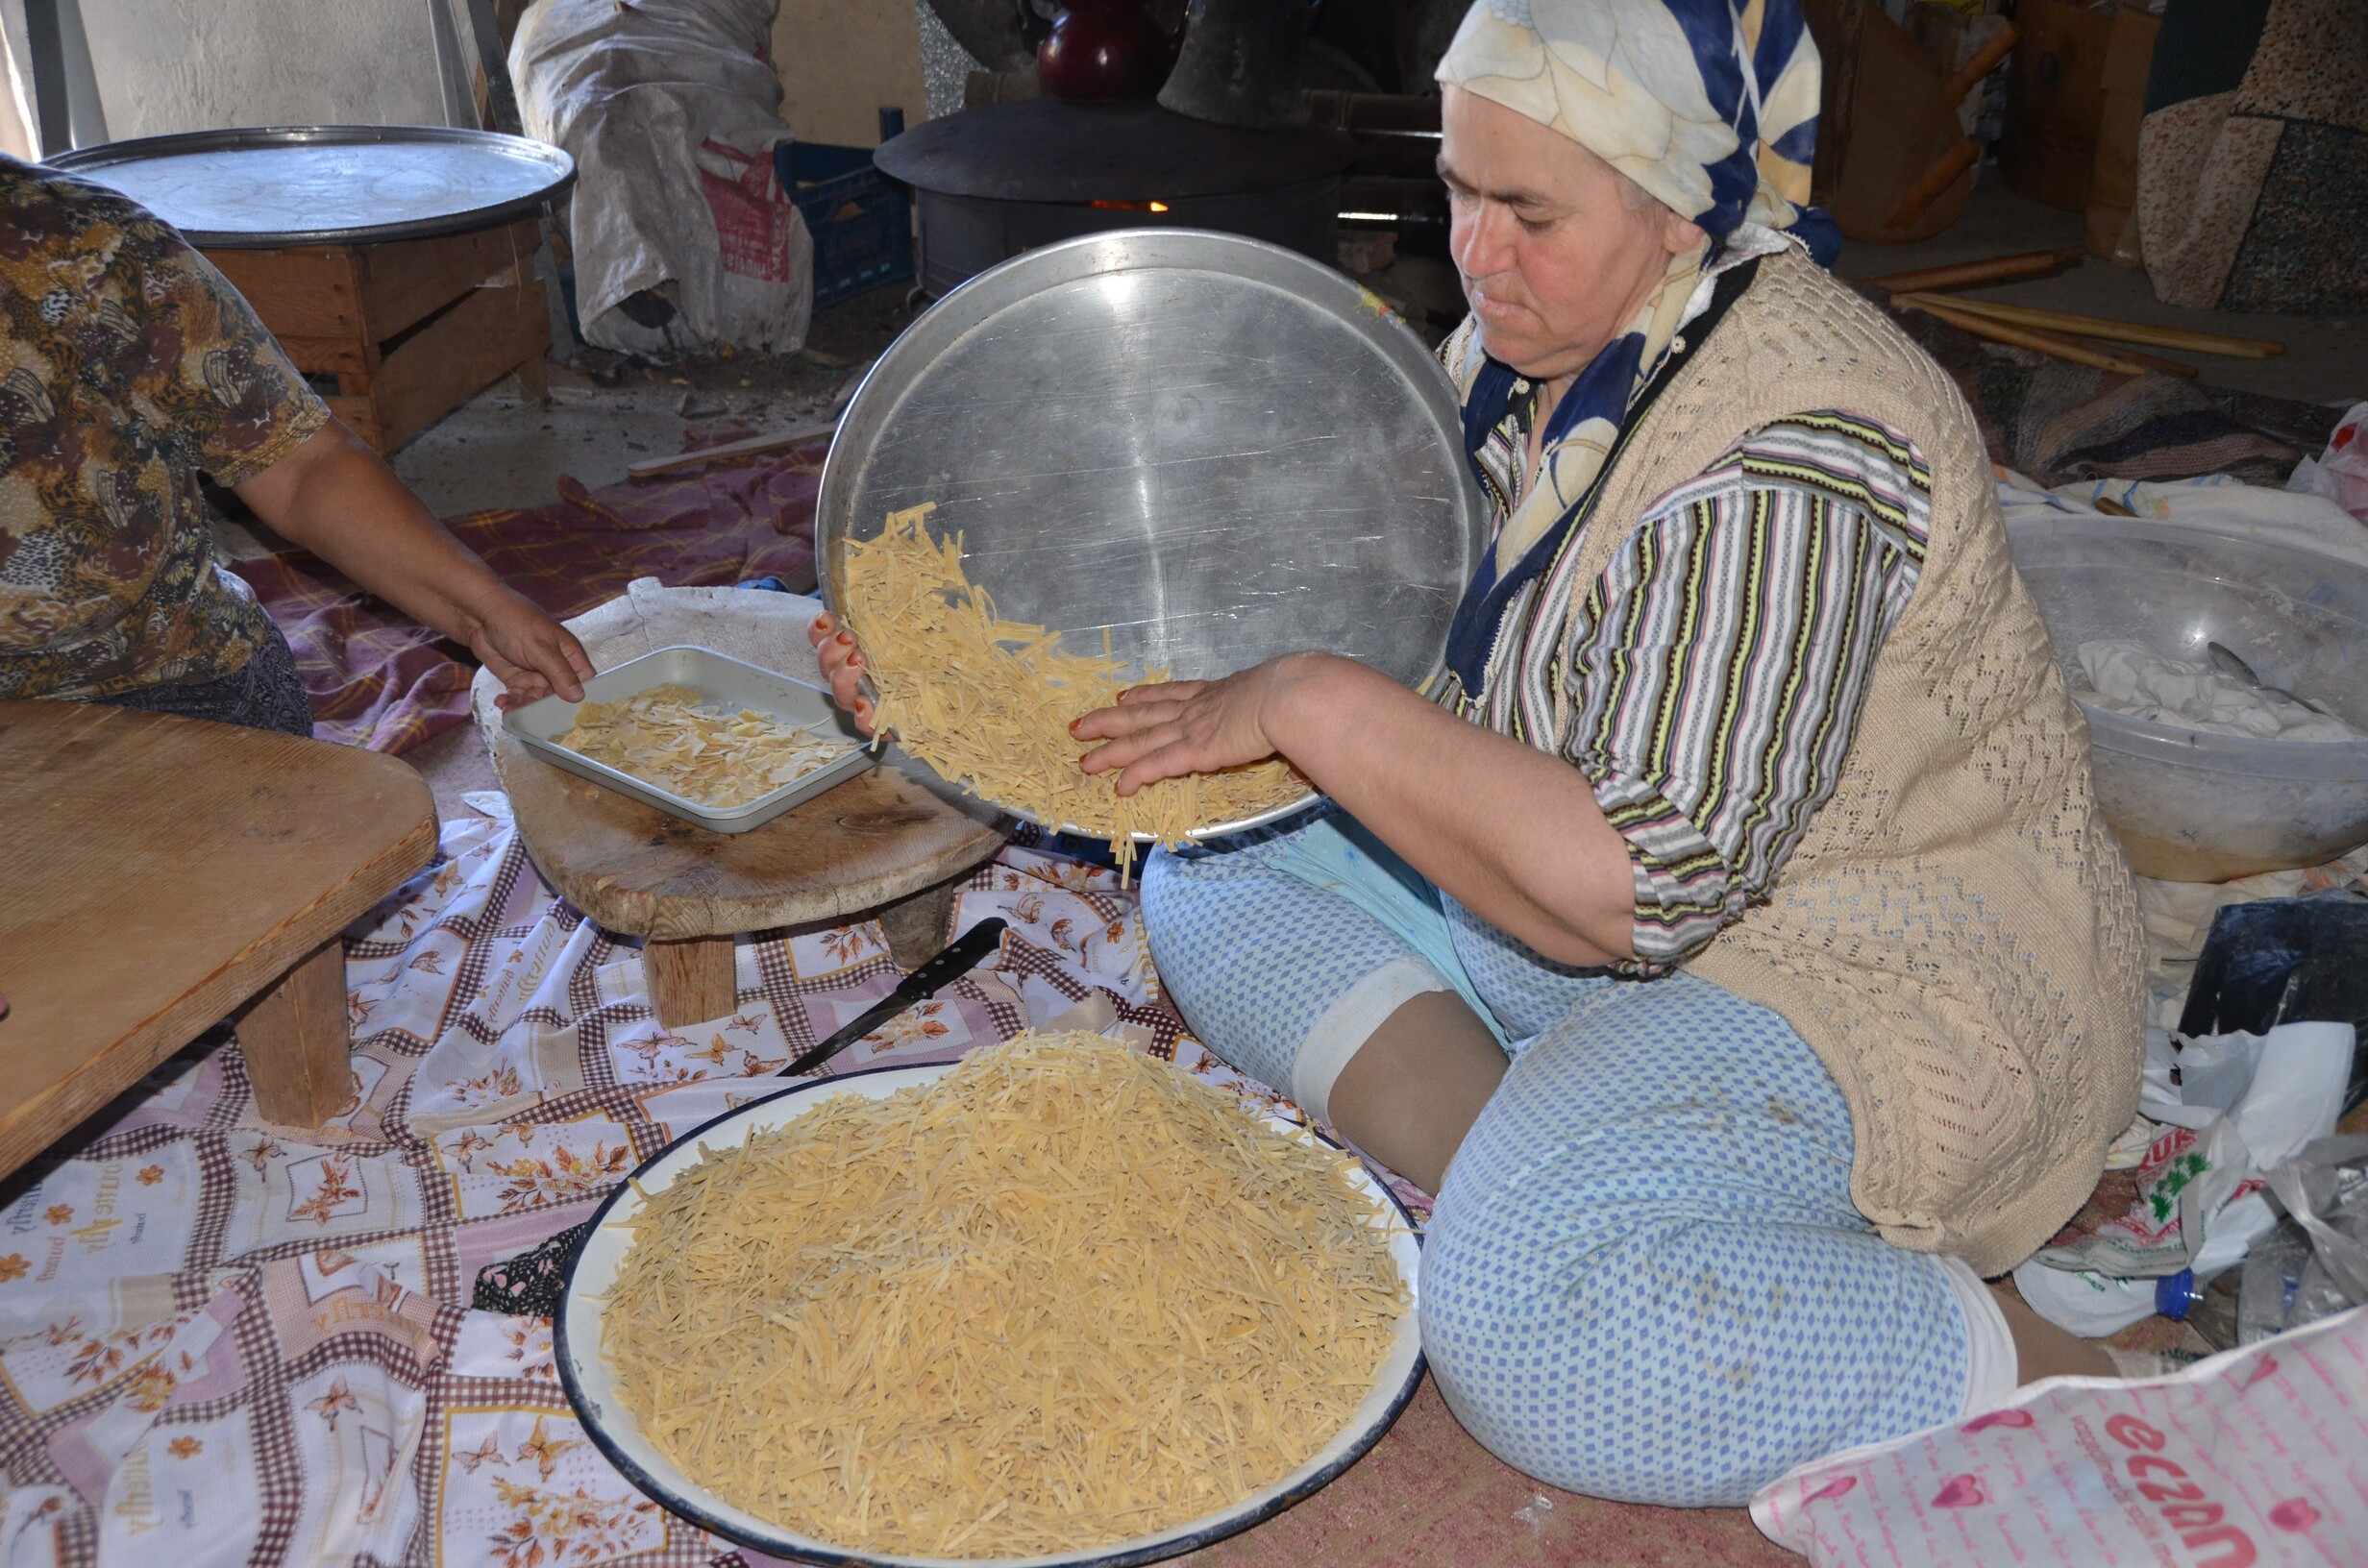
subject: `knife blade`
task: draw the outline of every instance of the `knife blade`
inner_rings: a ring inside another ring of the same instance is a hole
[[[808,1073],[880,1025],[971,970],[990,953],[999,949],[1000,938],[1008,926],[1000,918],[991,918],[976,924],[948,947],[911,972],[887,996],[782,1068],[777,1076],[796,1076]]]

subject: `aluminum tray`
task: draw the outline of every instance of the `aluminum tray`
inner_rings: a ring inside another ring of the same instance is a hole
[[[721,810],[709,808],[555,744],[556,738],[572,727],[580,705],[553,695],[505,714],[504,728],[546,761],[702,827],[731,835],[748,831],[864,772],[876,759],[845,715],[833,705],[826,691],[703,648],[677,645],[622,663],[584,683],[586,701],[614,701],[657,685],[678,684],[695,689],[703,698],[735,709],[752,709],[795,727],[823,730],[855,744],[859,749],[742,806]]]
[[[1184,678],[1219,677],[1288,650],[1323,649],[1353,657],[1418,688],[1441,673],[1452,613],[1486,547],[1488,513],[1467,464],[1458,399],[1442,367],[1413,332],[1344,275],[1280,247],[1231,234],[1166,228],[1093,234],[1026,253],[981,274],[929,309],[877,360],[850,405],[826,462],[817,516],[826,597],[843,603],[841,540],[876,536],[889,511],[934,501],[928,527],[963,534],[966,570],[1007,617],[1076,634],[1079,649],[1099,652],[1105,629],[1119,657]],[[1203,828],[1209,837],[1280,819],[1297,805]]]
[[[227,249],[371,243],[466,232],[523,215],[556,198],[576,179],[573,159],[557,147],[521,136],[456,128],[396,126],[322,126],[229,129],[129,139],[58,155],[48,165],[117,189],[178,229],[193,245]]]

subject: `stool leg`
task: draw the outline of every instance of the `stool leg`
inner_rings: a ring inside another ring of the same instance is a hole
[[[318,1126],[339,1111],[353,1093],[342,940],[333,938],[301,961],[234,1016],[234,1027],[245,1060],[259,1115],[275,1124],[302,1127]]]
[[[896,966],[907,971],[915,969],[947,947],[954,903],[970,873],[966,872],[882,907],[876,913]]]
[[[735,1010],[737,1000],[732,938],[728,936],[668,941],[646,940],[643,949],[646,976],[660,1024],[670,1030],[728,1016]]]

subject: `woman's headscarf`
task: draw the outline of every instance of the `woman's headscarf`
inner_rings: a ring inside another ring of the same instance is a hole
[[[1746,221],[1776,232],[1793,229],[1809,209],[1810,182],[1820,90],[1820,59],[1793,0],[1477,0],[1439,66],[1439,80],[1502,105],[1576,141],[1720,241]],[[1830,261],[1829,227],[1817,214],[1802,238]]]
[[[1458,615],[1448,659],[1466,693],[1477,697],[1498,617],[1579,517],[1639,395],[1661,367],[1680,328],[1707,304],[1706,268],[1777,247],[1786,232],[1829,263],[1839,240],[1829,215],[1808,205],[1820,86],[1819,58],[1794,0],[1475,0],[1438,68],[1439,81],[1491,100],[1571,138],[1706,233],[1703,244],[1671,258],[1660,288],[1566,390],[1547,426],[1539,479],[1507,521]],[[1445,351],[1465,396],[1468,441],[1473,445],[1504,416],[1518,378],[1511,368],[1487,357],[1469,327]]]

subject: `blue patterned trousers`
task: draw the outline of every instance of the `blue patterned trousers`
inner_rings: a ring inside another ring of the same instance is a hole
[[[1735,1505],[1800,1461],[1955,1418],[1967,1407],[1971,1356],[1966,1288],[1982,1289],[1965,1266],[1885,1242],[1851,1202],[1852,1122],[1839,1091],[1813,1051],[1780,1016],[1687,973],[1640,982],[1553,966],[1443,897],[1351,821],[1336,817],[1212,848],[1154,856],[1144,873],[1144,913],[1159,971],[1198,1038],[1238,1067],[1320,1109],[1331,1079],[1382,1017],[1420,991],[1456,990],[1481,1010],[1514,1056],[1507,1074],[1452,1162],[1426,1235],[1418,1301],[1424,1347],[1441,1390],[1467,1430],[1506,1462],[1550,1484],[1599,1497],[1673,1506]]]

